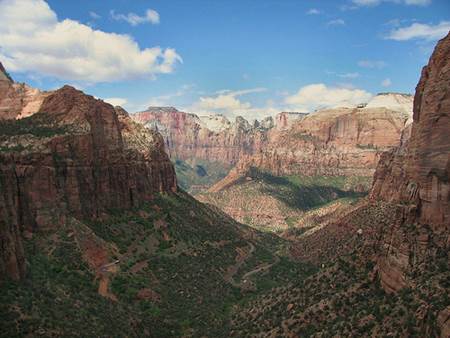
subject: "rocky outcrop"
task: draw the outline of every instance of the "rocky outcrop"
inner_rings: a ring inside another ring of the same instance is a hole
[[[300,175],[313,176],[317,175],[338,176],[372,176],[382,152],[399,145],[409,114],[380,107],[378,108],[342,108],[319,111],[303,117],[294,122],[289,129],[272,133],[268,145],[256,154],[243,157],[226,178],[210,189],[214,191],[221,190],[246,173],[250,168],[255,167],[279,176],[288,175]]]
[[[15,83],[6,71],[0,62],[0,120],[5,119],[18,119],[29,116],[38,111],[45,97],[50,94],[46,92],[42,92],[23,83]]]
[[[252,125],[242,117],[237,117],[233,123],[221,115],[203,116],[182,112],[172,107],[150,107],[145,111],[131,115],[135,121],[142,123],[150,129],[158,130],[164,137],[167,150],[172,158],[184,160],[200,159],[212,162],[220,162],[227,165],[234,164],[243,156],[253,154],[264,147],[268,139],[268,131],[272,126],[269,120]]]
[[[414,120],[409,140],[400,147],[383,155],[377,168],[370,197],[373,200],[384,200],[399,204],[401,211],[396,224],[384,235],[382,250],[378,260],[379,275],[384,288],[389,291],[396,291],[409,284],[408,276],[413,270],[430,261],[434,261],[439,252],[448,252],[450,241],[450,143],[449,137],[450,127],[450,36],[449,35],[439,42],[428,64],[423,70],[414,99]]]
[[[291,112],[280,112],[282,113],[278,113],[275,117],[275,125],[278,130],[286,130],[290,128],[293,124],[296,121],[308,115],[307,113]]]
[[[0,139],[0,237],[1,254],[0,261],[0,274],[17,279],[24,273],[24,261],[20,233],[54,229],[63,223],[68,215],[81,219],[94,219],[113,209],[130,209],[147,200],[151,200],[156,192],[176,190],[176,180],[173,167],[164,150],[164,142],[160,135],[132,121],[126,112],[66,85],[46,97],[37,113],[27,118],[15,121],[4,121],[0,125],[6,132]]]
[[[380,93],[375,96],[367,103],[366,108],[386,108],[392,110],[399,111],[411,115],[413,110],[413,96],[409,94],[397,93],[388,92],[386,93]]]

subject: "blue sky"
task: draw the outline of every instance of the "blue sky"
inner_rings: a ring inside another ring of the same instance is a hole
[[[331,1],[258,0],[222,1],[199,0],[125,1],[0,0],[0,58],[15,79],[43,89],[54,89],[66,83],[72,84],[93,95],[121,104],[130,112],[143,109],[149,105],[172,105],[194,112],[216,112],[231,116],[238,114],[254,117],[283,110],[306,110],[367,100],[371,94],[386,91],[413,93],[420,74],[437,40],[450,30],[450,2],[446,0],[339,0]]]

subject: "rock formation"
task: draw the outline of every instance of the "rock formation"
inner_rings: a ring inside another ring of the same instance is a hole
[[[385,151],[400,144],[404,129],[409,118],[407,113],[390,110],[386,108],[346,108],[332,109],[315,112],[295,121],[289,129],[272,133],[268,145],[256,154],[242,157],[235,167],[226,178],[210,189],[214,191],[221,190],[246,173],[252,166],[279,176],[288,175],[367,176],[373,175],[380,156]]]
[[[367,103],[366,108],[381,108],[383,107],[388,109],[402,112],[408,114],[412,114],[413,106],[413,96],[408,94],[398,93],[391,93],[380,93],[374,97]]]
[[[15,83],[6,71],[0,62],[0,119],[17,119],[29,116],[38,110],[45,98],[50,93],[42,92],[23,83]]]
[[[275,124],[277,129],[280,130],[284,130],[288,129],[292,126],[294,122],[308,115],[307,113],[291,112],[281,112],[275,116]]]
[[[165,140],[168,151],[172,158],[185,160],[200,159],[212,162],[220,162],[228,165],[236,163],[243,156],[253,154],[263,148],[268,138],[266,126],[271,126],[269,121],[253,126],[242,117],[237,117],[233,123],[221,115],[204,116],[198,117],[197,115],[183,112],[171,107],[149,107],[146,111],[138,113],[132,115],[133,119],[152,129],[160,131]]]
[[[384,288],[389,291],[395,291],[410,285],[409,274],[443,253],[448,253],[450,230],[450,143],[449,137],[450,129],[450,35],[449,35],[439,42],[428,64],[423,70],[414,99],[414,119],[410,139],[400,147],[387,153],[383,154],[374,177],[373,187],[370,196],[372,200],[383,200],[399,204],[401,212],[397,222],[383,237],[383,250],[377,262],[381,281]]]
[[[126,112],[68,86],[47,94],[38,111],[30,117],[0,122],[1,133],[0,140],[0,243],[1,250],[0,273],[18,280],[24,273],[24,257],[20,238],[22,232],[30,233],[41,230],[52,229],[62,224],[68,215],[81,219],[94,219],[102,216],[105,211],[113,209],[130,209],[143,201],[152,199],[155,192],[176,190],[176,180],[173,167],[164,150],[164,143],[161,136],[132,121]],[[9,103],[11,109],[5,108],[8,114],[16,108],[14,100],[7,101],[0,96],[1,103]]]

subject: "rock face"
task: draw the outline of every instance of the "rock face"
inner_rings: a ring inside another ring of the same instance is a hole
[[[48,93],[42,92],[37,89],[32,88],[25,84],[15,83],[7,73],[2,64],[0,62],[0,119],[19,119],[30,115],[39,110],[42,103]]]
[[[408,94],[396,93],[380,93],[374,97],[367,103],[366,108],[381,108],[383,107],[392,110],[403,112],[412,115],[413,107],[413,96]]]
[[[380,107],[378,108],[342,108],[319,111],[303,117],[294,122],[289,129],[272,133],[267,146],[256,154],[242,158],[226,178],[210,189],[217,191],[232,183],[236,179],[245,174],[252,166],[279,176],[288,175],[300,175],[313,176],[317,175],[338,176],[372,176],[380,157],[383,152],[400,144],[404,129],[409,118],[409,114]]]
[[[378,261],[379,274],[383,286],[386,290],[395,291],[409,284],[408,274],[428,260],[433,259],[442,251],[448,253],[450,233],[450,127],[450,35],[439,42],[428,64],[423,70],[414,99],[414,119],[410,138],[402,146],[383,155],[376,171],[372,190],[370,196],[372,200],[383,200],[397,203],[402,206],[398,221],[383,237],[383,249]],[[414,233],[408,230],[407,226],[413,226]],[[438,249],[431,250],[433,246]]]
[[[291,112],[282,112],[278,114],[277,114],[275,118],[275,124],[277,129],[280,130],[284,130],[288,129],[292,126],[294,122],[308,115],[307,113]]]
[[[266,125],[271,126],[269,122],[252,126],[248,121],[241,117],[237,117],[235,121],[231,122],[223,116],[214,115],[197,117],[197,115],[181,112],[171,107],[150,107],[145,111],[131,115],[134,120],[143,124],[151,129],[155,129],[161,132],[165,140],[167,148],[171,157],[183,160],[202,159],[211,162],[220,162],[228,165],[236,163],[242,156],[252,154],[263,148],[268,138]]]
[[[1,122],[0,126],[6,133],[0,136],[0,243],[2,249],[0,260],[0,275],[18,279],[24,274],[24,260],[20,233],[52,229],[62,224],[68,215],[81,219],[90,219],[101,217],[103,212],[113,209],[129,209],[146,200],[150,200],[155,192],[176,190],[176,180],[173,167],[164,150],[164,143],[161,136],[133,122],[126,112],[71,87],[67,86],[47,95],[37,113],[25,119]]]

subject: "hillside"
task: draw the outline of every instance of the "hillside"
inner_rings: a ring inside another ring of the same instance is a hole
[[[233,320],[233,330],[237,336],[326,336],[331,335],[348,336],[448,337],[450,333],[449,264],[449,204],[448,193],[450,149],[446,135],[450,129],[450,121],[447,116],[450,102],[448,98],[449,86],[450,34],[438,43],[428,65],[424,69],[415,93],[414,116],[411,137],[407,143],[383,155],[377,169],[369,200],[345,216],[316,231],[300,236],[291,248],[291,254],[302,262],[309,261],[321,264],[321,271],[306,280],[294,281],[290,285],[276,288],[248,304],[236,310]]]
[[[71,336],[109,337],[114,336],[152,337],[195,336],[229,336],[229,320],[232,307],[238,303],[245,303],[259,293],[277,284],[284,283],[295,275],[308,276],[316,270],[309,264],[297,264],[288,258],[286,241],[274,236],[263,234],[236,222],[215,208],[203,205],[178,188],[173,167],[164,149],[164,141],[160,135],[132,121],[125,111],[68,86],[49,93],[36,112],[25,118],[7,116],[0,124],[0,245],[2,249],[0,257],[0,291],[1,337],[29,336],[37,334],[48,337]]]
[[[100,220],[86,221],[70,218],[56,230],[35,232],[23,241],[29,268],[22,282],[3,281],[0,296],[2,323],[1,337],[9,337],[37,332],[44,336],[88,336],[105,337],[116,336],[155,337],[168,336],[203,335],[224,337],[229,335],[229,314],[234,304],[245,302],[259,292],[286,281],[293,276],[308,276],[315,270],[307,265],[295,264],[284,257],[274,271],[258,280],[258,284],[253,286],[247,282],[241,285],[242,276],[263,264],[277,262],[274,252],[285,245],[279,239],[262,236],[235,222],[225,215],[199,203],[185,193],[160,193],[150,202],[126,212],[112,210]],[[247,289],[255,287],[257,292],[248,293]]]
[[[238,221],[261,230],[267,230],[279,233],[289,230],[309,228],[316,225],[318,219],[314,216],[314,222],[310,219],[313,215],[323,217],[328,212],[334,211],[334,207],[339,205],[341,207],[349,206],[365,195],[370,185],[370,179],[366,177],[351,177],[339,176],[335,177],[317,176],[302,176],[298,175],[286,176],[275,176],[267,172],[260,171],[256,168],[252,168],[247,173],[227,187],[218,191],[211,190],[197,194],[196,198],[201,202],[213,204]]]

